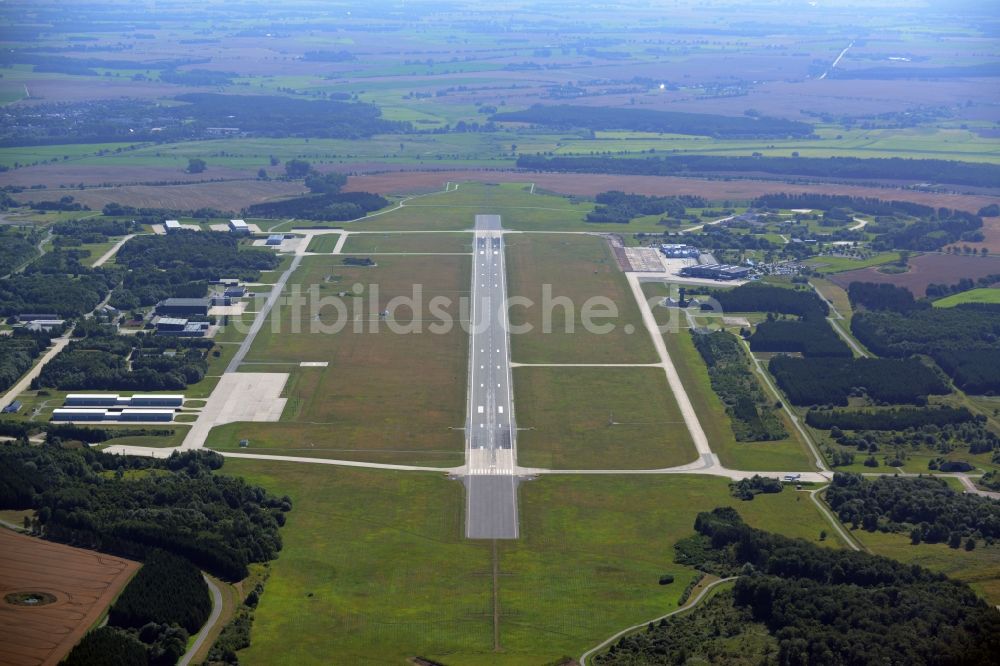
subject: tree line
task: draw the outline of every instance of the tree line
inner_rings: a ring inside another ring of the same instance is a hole
[[[723,403],[731,419],[731,427],[737,441],[766,441],[784,439],[787,434],[771,403],[767,400],[750,367],[750,362],[737,337],[726,331],[716,331],[709,333],[691,333],[696,348],[707,366],[712,387]]]
[[[852,350],[832,329],[829,323],[824,318],[812,318],[803,320],[770,319],[758,324],[749,339],[751,350],[765,352],[798,352],[807,357],[852,357]]]
[[[516,160],[519,168],[534,171],[664,176],[669,175],[708,175],[722,173],[764,173],[776,176],[803,176],[823,178],[873,180],[880,179],[897,180],[901,179],[985,187],[1000,180],[1000,165],[931,159],[832,157],[828,158],[694,155],[626,159],[604,156],[582,157],[553,157],[522,155]]]
[[[586,217],[586,221],[594,223],[616,223],[627,224],[633,219],[640,216],[668,214],[672,217],[680,217],[686,214],[686,207],[705,208],[708,204],[705,199],[695,196],[670,196],[664,197],[629,194],[619,191],[609,191],[597,194],[595,200],[598,205]]]
[[[712,136],[720,138],[770,138],[807,137],[813,135],[813,127],[807,123],[770,117],[728,116],[694,113],[639,109],[598,107],[567,105],[535,105],[525,110],[496,113],[489,118],[495,122],[521,122],[565,129],[582,128],[593,130],[619,130]]]

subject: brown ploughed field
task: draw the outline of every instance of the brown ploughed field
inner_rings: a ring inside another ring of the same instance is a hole
[[[917,297],[925,297],[927,285],[934,283],[951,285],[963,278],[976,279],[987,275],[1000,273],[1000,257],[994,256],[983,257],[941,254],[925,254],[909,260],[909,271],[901,274],[888,274],[879,272],[876,268],[867,268],[835,274],[829,277],[831,281],[846,289],[851,282],[863,282],[886,283],[907,288]]]
[[[0,663],[10,666],[54,665],[60,662],[95,623],[139,567],[138,563],[97,552],[70,547],[0,529],[0,659]]]

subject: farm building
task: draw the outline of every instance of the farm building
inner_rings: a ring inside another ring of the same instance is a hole
[[[32,322],[38,320],[53,320],[58,319],[58,314],[52,313],[41,314],[33,313],[29,313],[27,314],[18,314],[17,317],[18,321],[23,323]]]
[[[205,298],[168,298],[158,303],[156,307],[156,313],[161,316],[168,315],[199,315],[204,316],[208,314],[209,307],[211,306],[211,299]]]
[[[268,246],[280,246],[284,240],[284,236],[281,234],[273,234],[268,236],[265,244]]]
[[[237,234],[249,234],[250,230],[247,224],[244,220],[230,220],[229,224],[229,228],[230,232]]]
[[[17,413],[22,409],[22,403],[18,400],[14,400],[2,409],[2,413],[6,414],[10,414]]]
[[[166,233],[180,230],[181,228],[180,222],[176,220],[166,220],[163,225]]]

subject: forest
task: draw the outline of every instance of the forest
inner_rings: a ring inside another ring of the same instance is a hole
[[[383,208],[389,204],[388,200],[379,195],[366,192],[350,192],[348,193],[334,193],[316,194],[253,205],[244,210],[245,215],[251,217],[278,218],[294,217],[299,219],[314,220],[346,221],[363,217],[367,214]]]
[[[497,122],[510,122],[529,123],[562,129],[583,128],[593,130],[623,130],[691,135],[733,139],[742,138],[780,138],[813,136],[812,126],[806,123],[768,117],[731,116],[639,109],[562,105],[535,105],[526,110],[498,113],[491,116],[490,120]]]
[[[608,191],[596,195],[595,200],[598,205],[586,217],[587,222],[602,223],[616,223],[627,224],[633,219],[641,216],[666,214],[675,218],[685,215],[687,207],[703,208],[708,205],[707,200],[694,196],[664,197],[629,194],[618,191]]]
[[[11,231],[9,227],[3,226],[0,230],[0,276],[7,275],[37,255],[38,251],[36,245],[22,234]]]
[[[108,292],[115,281],[113,272],[98,269],[87,271],[83,274],[77,276],[46,274],[17,274],[0,281],[0,316],[9,316],[21,313],[53,313],[62,318],[78,317],[94,309]]]
[[[51,339],[62,332],[58,330],[33,332],[20,328],[14,330],[11,335],[0,336],[0,390],[5,391],[11,387],[33,364],[35,359],[49,346]]]
[[[890,403],[920,403],[929,395],[949,394],[950,389],[932,369],[915,359],[831,358],[801,358],[779,355],[770,360],[768,368],[792,404],[801,406],[816,405],[833,405],[846,406],[850,396],[862,395],[875,402]]]
[[[227,277],[250,281],[258,280],[260,271],[273,269],[280,263],[273,251],[256,248],[240,248],[238,239],[231,234],[199,232],[188,230],[182,230],[166,235],[149,234],[136,237],[119,249],[116,262],[132,271],[169,270],[181,272],[185,281],[210,280]]]
[[[916,354],[929,354],[953,380],[958,387],[970,393],[986,393],[1000,390],[1000,350],[997,345],[1000,340],[1000,306],[989,304],[975,304],[969,303],[950,308],[930,308],[901,312],[885,309],[860,312],[852,318],[851,329],[857,339],[873,352],[881,356],[903,358]]]
[[[928,477],[879,476],[869,479],[861,475],[837,472],[831,485],[826,492],[826,501],[843,522],[869,531],[904,532],[909,533],[914,544],[923,543],[947,543],[956,548],[963,542],[968,550],[975,549],[975,542],[985,540],[989,545],[1000,536],[1000,502],[975,494],[954,491],[943,479]]]
[[[888,283],[851,282],[848,287],[848,295],[852,305],[855,310],[867,309],[872,310],[890,310],[895,312],[904,313],[919,309],[926,309],[932,306],[929,302],[915,300],[913,294],[908,289]]]
[[[1000,646],[1000,615],[964,584],[916,566],[857,551],[829,548],[748,527],[733,508],[721,508],[699,514],[695,522],[696,535],[676,543],[676,561],[722,576],[739,575],[731,593],[725,593],[687,615],[674,616],[615,643],[607,653],[596,658],[596,664],[628,666],[685,663],[707,650],[701,638],[715,641],[720,652],[734,654],[740,663],[833,665],[854,664],[927,664],[950,665],[989,663]],[[766,629],[762,645],[754,629]],[[766,648],[776,643],[776,653]]]
[[[215,137],[207,128],[214,127],[234,127],[244,136],[360,139],[380,133],[411,132],[411,123],[383,120],[379,107],[367,103],[332,100],[307,100],[277,95],[238,96],[209,93],[189,93],[175,97],[176,104],[165,105],[150,101],[128,99],[57,103],[9,107],[4,110],[4,122],[0,127],[0,147],[58,144],[152,141],[162,142]],[[210,75],[202,71],[196,85]]]
[[[291,507],[290,499],[276,497],[240,479],[214,473],[224,464],[221,455],[205,451],[175,453],[165,460],[110,455],[88,449],[65,449],[52,445],[35,446],[9,445],[0,447],[0,509],[35,509],[37,516],[37,529],[45,538],[132,558],[144,559],[157,549],[166,550],[229,582],[246,578],[248,563],[272,560],[282,547],[278,531]]]
[[[769,312],[794,315],[809,319],[822,319],[829,314],[829,306],[814,291],[807,289],[792,289],[751,282],[729,290],[716,290],[711,293],[725,312]]]
[[[208,367],[207,353],[215,345],[211,339],[164,337],[149,335],[122,336],[110,329],[80,340],[74,340],[47,363],[32,383],[33,388],[55,388],[59,390],[105,390],[148,391],[181,390],[203,378]],[[164,354],[168,350],[173,351],[171,355]]]
[[[553,157],[522,155],[516,160],[519,168],[534,171],[662,176],[667,175],[691,175],[753,173],[764,173],[775,176],[803,176],[820,178],[873,180],[877,179],[910,180],[958,185],[989,187],[1000,180],[1000,165],[929,159],[832,157],[828,158],[694,155],[628,159],[601,156],[587,157]]]
[[[770,319],[757,325],[749,340],[751,350],[763,352],[798,352],[807,357],[852,357],[852,350],[834,331],[825,319],[814,317],[806,320]]]
[[[692,334],[693,342],[706,364],[712,387],[724,404],[731,419],[732,429],[737,441],[766,441],[784,439],[787,434],[770,401],[766,398],[751,369],[750,361],[736,336],[724,331],[717,331],[705,334]]]

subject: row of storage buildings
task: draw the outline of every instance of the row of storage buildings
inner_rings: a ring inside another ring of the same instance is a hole
[[[93,394],[78,393],[67,395],[63,407],[53,410],[51,421],[124,422],[171,422],[176,409],[183,405],[185,396],[177,394],[136,394],[129,396],[105,393]]]
[[[142,409],[128,408],[121,410],[112,410],[97,408],[58,408],[53,411],[51,421],[68,421],[75,422],[79,421],[100,422],[172,422],[174,414],[174,409]]]

